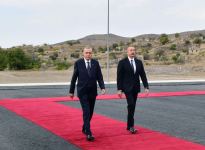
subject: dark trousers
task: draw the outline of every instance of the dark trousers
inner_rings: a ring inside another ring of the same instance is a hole
[[[129,129],[129,128],[134,126],[134,116],[136,103],[137,99],[138,93],[137,94],[134,90],[128,93],[125,93],[125,94],[127,101],[127,108],[128,112],[127,119],[127,129]]]
[[[92,118],[95,104],[96,99],[96,95],[93,95],[92,90],[92,88],[87,88],[87,90],[85,94],[80,97],[79,96],[81,106],[83,111],[83,127],[82,127],[85,131],[87,135],[92,135],[90,128],[90,122]]]

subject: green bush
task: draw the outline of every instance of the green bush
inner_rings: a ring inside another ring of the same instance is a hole
[[[38,52],[41,54],[45,53],[44,52],[44,49],[42,48],[38,48]]]
[[[33,60],[32,63],[32,67],[34,70],[38,70],[41,66],[41,64],[40,60]]]
[[[170,50],[176,50],[176,44],[172,44],[170,47]]]
[[[67,70],[71,65],[72,64],[65,61],[61,62],[57,62],[56,65],[56,69],[59,70]]]
[[[112,49],[116,49],[118,46],[118,44],[117,43],[113,43],[112,48]]]
[[[5,51],[1,50],[0,51],[0,71],[2,71],[6,69],[8,64],[8,58]]]
[[[56,52],[54,52],[53,55],[49,56],[52,60],[56,60],[58,56],[58,53]]]
[[[165,51],[163,50],[159,50],[155,51],[154,55],[154,59],[157,61],[159,61],[161,57],[165,56]]]
[[[100,52],[105,53],[107,50],[107,48],[99,47],[98,50]]]
[[[175,33],[175,38],[179,38],[180,34],[179,33]]]
[[[185,45],[190,45],[192,43],[188,40],[186,40],[185,43]]]
[[[79,56],[79,53],[73,53],[69,56],[75,58],[79,58],[80,54]]]
[[[110,59],[117,59],[116,54],[114,53],[110,53],[109,55]]]
[[[180,55],[182,54],[178,53],[172,57],[172,61],[173,59],[174,63],[179,64],[181,64],[185,62],[185,60],[183,56]]]
[[[136,42],[135,38],[131,38],[131,43],[132,43]]]
[[[0,50],[0,70],[5,70],[7,67],[10,70],[18,70],[35,69],[39,69],[41,65],[40,60],[33,60],[31,57],[31,56],[26,55],[22,49],[18,48],[11,48],[6,51]]]
[[[168,35],[164,34],[163,33],[160,37],[160,42],[163,46],[164,45],[169,42],[169,40]]]
[[[198,38],[197,38],[192,42],[195,44],[201,44],[202,42],[202,40]]]
[[[22,49],[18,48],[13,48],[9,50],[8,55],[8,65],[10,70],[18,70],[31,69],[33,67],[32,64],[32,59],[31,57],[26,55]]]

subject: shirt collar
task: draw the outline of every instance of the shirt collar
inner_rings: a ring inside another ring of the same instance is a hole
[[[84,57],[84,61],[85,63],[89,62],[90,64],[91,60],[86,60]]]
[[[134,58],[132,58],[128,57],[128,58],[131,63],[131,60],[133,60],[134,62]]]

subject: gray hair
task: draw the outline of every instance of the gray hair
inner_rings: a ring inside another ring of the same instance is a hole
[[[86,49],[92,49],[92,50],[94,49],[90,46],[88,45],[84,47],[83,50],[84,51]]]

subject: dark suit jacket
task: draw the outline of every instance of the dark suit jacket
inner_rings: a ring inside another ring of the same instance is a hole
[[[77,91],[78,97],[79,97],[85,94],[86,92],[86,88],[92,88],[93,95],[96,96],[97,96],[97,80],[101,89],[103,89],[105,88],[102,74],[100,66],[97,60],[91,59],[91,76],[89,76],[87,71],[84,59],[83,58],[78,60],[77,60],[74,65],[74,70],[71,82],[70,89],[70,93],[74,93],[76,80],[78,79],[77,87]]]
[[[149,88],[146,75],[144,69],[142,62],[142,61],[136,58],[134,59],[135,61],[136,66],[136,70],[135,75],[130,63],[130,62],[128,58],[123,58],[125,59],[120,60],[118,65],[117,72],[117,86],[118,90],[122,90],[125,94],[130,92],[134,90],[136,93],[140,92],[140,81],[139,77],[140,77],[142,81],[145,88]]]

